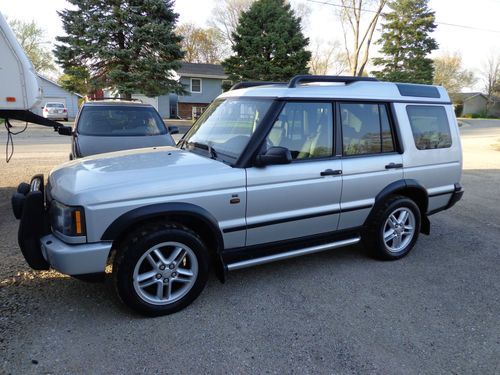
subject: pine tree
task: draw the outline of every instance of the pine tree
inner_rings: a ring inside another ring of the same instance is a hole
[[[58,63],[66,69],[81,67],[88,69],[92,79],[97,80],[102,87],[114,87],[123,97],[130,98],[132,93],[140,93],[150,96],[155,96],[170,92],[181,92],[183,87],[174,79],[172,71],[179,68],[183,53],[180,47],[181,38],[174,33],[178,16],[173,10],[173,0],[68,0],[76,9],[67,9],[59,12],[67,36],[57,37],[59,42],[54,51]]]
[[[311,56],[310,52],[305,49],[309,42],[308,38],[305,38],[301,30],[300,18],[296,17],[289,4],[282,0],[257,0],[248,11],[242,13],[236,30],[233,34],[235,43],[232,48],[235,54],[224,61],[223,66],[233,81],[250,80],[275,81],[286,81],[295,75],[308,73],[307,66]]]
[[[380,39],[377,43],[382,46],[380,51],[383,57],[373,59],[374,65],[382,67],[382,69],[373,73],[378,79],[389,81],[432,84],[433,80],[433,61],[427,57],[432,51],[438,48],[438,44],[429,34],[436,28],[434,12],[428,8],[428,0],[393,0],[388,5],[391,11],[383,15],[382,34]]]

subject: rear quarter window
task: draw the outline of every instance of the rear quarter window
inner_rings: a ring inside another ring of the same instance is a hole
[[[452,142],[448,118],[444,107],[440,106],[408,105],[406,109],[411,127],[415,144],[418,150],[423,150],[445,148],[451,147]]]

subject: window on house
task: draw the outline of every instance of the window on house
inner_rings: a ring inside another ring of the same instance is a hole
[[[202,84],[201,79],[192,78],[191,81],[191,92],[194,93],[201,93],[202,91]]]
[[[342,103],[340,106],[343,140],[343,154],[348,156],[351,155],[370,154],[392,152],[395,150],[393,138],[386,106],[382,104],[356,103]]]
[[[420,150],[443,148],[452,147],[451,135],[445,108],[441,106],[435,106],[411,105],[406,107],[416,147]]]

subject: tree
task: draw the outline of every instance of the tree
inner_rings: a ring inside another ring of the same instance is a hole
[[[286,4],[284,0],[257,0],[247,12],[243,12],[240,18],[240,22],[233,35],[235,42],[233,49],[235,54],[224,61],[223,65],[233,81],[246,80],[285,81],[298,74],[304,74],[308,72],[307,66],[311,56],[310,52],[306,50],[309,40],[301,33],[300,19],[296,17],[289,4]]]
[[[340,9],[342,10],[339,12],[344,36],[344,45],[348,59],[350,73],[354,76],[363,76],[368,62],[374,32],[378,23],[381,13],[388,0],[341,0]],[[368,10],[364,8],[375,5],[375,10]],[[361,16],[369,12],[370,17],[368,18]],[[347,30],[350,29],[350,34]]]
[[[57,71],[53,61],[52,53],[42,45],[46,43],[44,30],[36,25],[35,21],[25,22],[18,20],[13,20],[9,23],[18,41],[37,72],[42,73],[52,72]]]
[[[491,56],[483,65],[483,69],[481,73],[483,79],[484,85],[484,89],[488,97],[491,98],[497,95],[500,95],[500,56]]]
[[[483,66],[482,74],[484,85],[484,89],[488,98],[486,108],[486,113],[489,113],[490,108],[495,102],[495,96],[500,96],[500,56],[494,56],[492,55],[486,62]]]
[[[71,67],[64,70],[64,74],[59,78],[58,83],[65,89],[71,92],[78,93],[82,95],[86,95],[93,91],[97,89],[97,83],[92,79],[88,70],[84,67]]]
[[[233,34],[238,26],[240,16],[243,12],[248,10],[255,0],[216,0],[212,13],[210,26],[218,30],[225,40],[229,41],[230,45],[234,46],[235,42],[233,38]]]
[[[340,75],[346,71],[349,67],[348,57],[342,49],[340,42],[336,41],[328,43],[322,43],[319,41],[315,41],[312,51],[311,59],[309,64],[310,72],[317,75],[325,75],[329,74],[336,75]]]
[[[182,37],[181,46],[185,54],[184,57],[184,61],[194,63],[205,63],[214,64],[220,62],[224,54],[224,38],[217,29],[211,28],[204,28],[198,27],[193,24],[188,23],[179,26],[176,30],[177,34]]]
[[[433,83],[433,61],[427,57],[432,51],[438,48],[438,44],[429,34],[436,28],[434,12],[428,8],[428,0],[394,0],[387,4],[391,10],[383,15],[382,34],[378,42],[381,46],[380,53],[384,56],[373,59],[374,66],[380,66],[382,70],[374,73],[376,77],[383,80],[416,83],[429,84]]]
[[[82,67],[88,70],[92,79],[98,82],[103,87],[110,86],[116,89],[123,97],[130,98],[133,93],[141,93],[150,96],[162,95],[168,92],[179,92],[183,90],[181,84],[175,80],[173,71],[180,67],[179,60],[183,58],[183,53],[180,47],[181,38],[173,32],[178,16],[173,10],[173,0],[150,0],[146,1],[130,0],[68,0],[76,9],[67,9],[59,12],[67,36],[56,37],[61,44],[56,45],[55,53],[58,62],[66,69],[73,67]]]
[[[450,94],[455,94],[461,92],[466,87],[472,86],[476,80],[472,72],[463,68],[462,63],[462,56],[458,53],[451,54],[444,54],[441,56],[434,59],[434,78],[433,83],[437,85],[441,85],[445,87]]]

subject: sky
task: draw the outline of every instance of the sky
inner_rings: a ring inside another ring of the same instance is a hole
[[[479,76],[486,60],[492,56],[500,54],[500,0],[430,0],[429,5],[435,12],[436,20],[439,24],[433,35],[439,45],[439,50],[434,52],[432,56],[438,56],[444,53],[451,53],[458,52],[462,55],[464,66]],[[56,35],[63,35],[62,23],[56,12],[68,6],[67,0],[0,0],[0,12],[9,18],[27,21],[33,20],[46,31],[47,44],[54,43]],[[342,29],[336,15],[337,8],[326,3],[340,4],[340,0],[290,0],[293,7],[302,2],[308,7],[307,19],[304,23],[304,32],[312,41],[325,42],[336,40],[341,42],[343,38]],[[179,15],[179,23],[189,22],[202,26],[208,25],[215,0],[175,0],[175,10]],[[480,89],[482,85],[479,80],[474,89]],[[447,24],[461,25],[461,27],[446,25]]]

